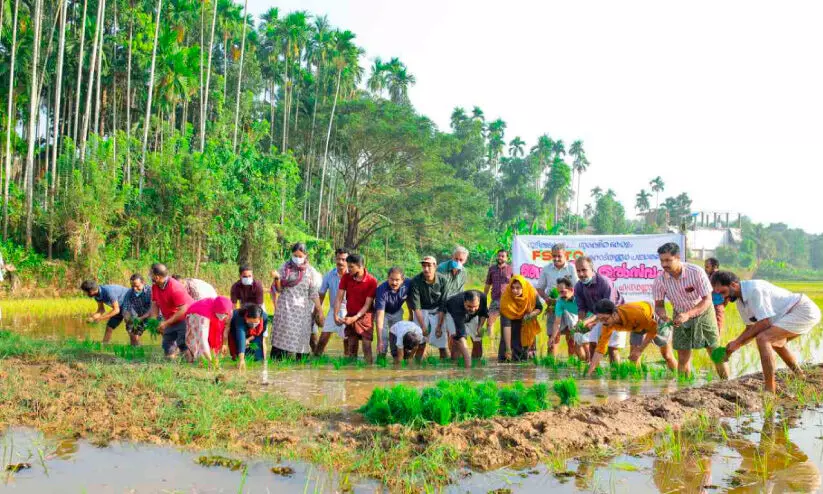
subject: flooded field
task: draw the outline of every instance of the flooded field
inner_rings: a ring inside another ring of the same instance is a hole
[[[667,492],[701,493],[712,492],[749,493],[818,492],[823,468],[823,410],[815,407],[796,414],[764,418],[761,413],[710,424],[705,430],[664,434],[624,451],[599,450],[596,454],[578,459],[566,459],[561,455],[532,467],[520,470],[503,469],[487,473],[476,473],[463,469],[456,472],[457,482],[441,490],[450,493],[542,493],[548,491],[562,493],[644,493]],[[84,493],[163,492],[227,493],[281,492],[285,493],[342,492],[367,493],[388,491],[377,482],[333,474],[304,463],[243,460],[243,466],[235,471],[219,467],[203,467],[196,463],[200,455],[163,447],[115,442],[103,448],[78,440],[51,440],[32,430],[17,428],[7,431],[1,438],[4,465],[25,463],[31,466],[16,473],[4,472],[0,492]],[[272,473],[272,466],[285,467],[285,475]]]
[[[0,492],[376,492],[397,490],[397,485],[449,492],[574,492],[811,492],[819,490],[823,459],[823,413],[808,400],[809,408],[764,416],[742,414],[695,430],[671,431],[621,449],[602,447],[581,457],[577,452],[558,453],[527,464],[526,469],[499,468],[481,473],[457,462],[450,446],[422,447],[407,443],[395,429],[387,441],[400,440],[398,445],[382,444],[379,448],[404,459],[393,463],[391,456],[367,458],[374,465],[354,464],[341,468],[341,457],[323,449],[322,444],[338,446],[340,437],[350,436],[350,448],[363,448],[369,439],[356,431],[364,423],[355,410],[366,402],[375,387],[401,383],[416,387],[429,386],[442,379],[490,379],[502,384],[521,381],[527,384],[551,382],[569,373],[528,363],[500,364],[495,361],[497,339],[484,338],[485,363],[468,371],[451,366],[311,366],[253,365],[243,374],[228,364],[216,375],[211,371],[193,372],[193,379],[230,380],[229,394],[241,389],[273,397],[258,406],[285,407],[272,413],[256,412],[262,416],[274,416],[271,426],[254,429],[279,438],[277,428],[284,431],[277,447],[240,447],[252,454],[240,457],[235,443],[231,449],[246,465],[238,471],[195,464],[201,454],[220,454],[223,435],[209,431],[207,442],[201,438],[208,428],[222,427],[217,418],[204,417],[203,434],[183,429],[166,433],[144,429],[112,434],[113,440],[87,440],[120,419],[100,415],[82,434],[54,427],[48,437],[10,422],[2,437],[3,464],[29,463],[31,468],[5,473]],[[0,301],[0,328],[40,341],[99,341],[104,326],[86,324],[85,318],[96,306],[87,299]],[[604,404],[673,393],[717,380],[708,357],[701,351],[696,358],[697,379],[611,379],[608,375],[577,380],[582,404]],[[129,365],[138,365],[144,374],[159,372],[172,381],[186,366],[163,364],[158,342],[145,335],[143,346],[149,368],[110,357],[96,363],[96,357],[77,367],[80,375],[67,381],[82,395],[97,390],[82,390],[84,375],[98,379],[115,370],[114,387],[128,386]],[[823,362],[823,335],[819,329],[789,345],[806,365]],[[753,344],[737,353],[731,363],[733,376],[759,371],[759,360]],[[739,334],[743,327],[733,306],[729,308],[724,343]],[[805,292],[819,304],[823,303],[822,284],[787,284],[787,288]],[[298,453],[300,429],[321,439],[313,451]],[[59,377],[45,379],[49,389],[59,389],[67,371],[46,365],[46,370]],[[2,367],[4,355],[0,355],[0,380],[12,376],[24,383],[26,372]],[[151,385],[181,397],[190,395],[159,380]],[[168,404],[160,403],[147,412],[169,420]],[[109,407],[130,407],[126,398],[116,398],[107,390]],[[295,470],[287,477],[272,474],[270,467],[283,464]],[[114,343],[122,345],[128,341],[122,326],[114,333]],[[335,337],[330,344],[331,355],[340,355],[340,340]],[[165,444],[200,445],[197,451],[176,449]],[[403,476],[403,481],[389,488],[386,480],[392,475]],[[645,358],[653,362],[660,357],[652,347]],[[25,422],[40,428],[47,424],[35,418]],[[537,342],[545,353],[545,334]],[[83,403],[84,398],[73,398],[65,403]],[[83,418],[64,419],[75,424]],[[229,409],[224,420],[233,420]],[[192,434],[190,443],[182,435]]]

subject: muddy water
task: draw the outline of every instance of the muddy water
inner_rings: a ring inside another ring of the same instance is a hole
[[[776,419],[764,420],[759,415],[726,421],[730,437],[727,441],[695,443],[685,440],[680,459],[668,459],[651,445],[633,452],[567,461],[560,460],[523,470],[505,469],[487,473],[456,472],[454,482],[442,491],[458,493],[486,493],[499,489],[538,494],[548,491],[562,493],[643,493],[666,492],[704,493],[713,492],[749,493],[820,492],[823,463],[823,411],[813,408],[786,422]],[[248,459],[246,473],[217,467],[205,468],[194,463],[198,455],[162,447],[116,443],[101,449],[82,441],[51,441],[30,430],[14,428],[1,437],[3,466],[11,463],[28,462],[32,468],[13,474],[3,474],[0,492],[185,492],[208,493],[235,492],[340,492],[352,488],[354,492],[381,492],[383,488],[375,482],[336,477],[300,463],[280,463],[295,469],[291,478],[273,475],[269,469],[275,462]]]
[[[0,436],[0,451],[3,455],[0,471],[0,492],[75,493],[153,493],[157,492],[224,493],[246,492],[250,493],[331,492],[342,490],[350,482],[301,463],[277,463],[261,460],[247,460],[245,470],[232,471],[221,467],[203,467],[195,463],[198,457],[207,453],[194,454],[156,446],[115,443],[101,449],[84,441],[65,440],[61,441],[51,440],[34,431],[26,429],[13,429]],[[359,481],[353,492],[379,492],[379,485],[370,481]],[[6,465],[23,462],[30,464],[31,468],[12,474],[4,472]],[[292,476],[274,475],[270,470],[273,465],[288,466],[295,470]]]

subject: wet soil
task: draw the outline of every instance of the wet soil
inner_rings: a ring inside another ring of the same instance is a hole
[[[380,445],[387,450],[391,444],[410,444],[402,453],[412,457],[435,445],[448,447],[456,453],[455,466],[466,466],[476,470],[491,470],[509,466],[530,465],[559,452],[570,457],[604,445],[619,447],[670,427],[681,427],[700,415],[710,418],[730,417],[740,413],[760,410],[763,406],[762,375],[754,374],[729,381],[712,383],[698,388],[683,389],[666,395],[632,397],[625,400],[572,408],[564,407],[514,418],[469,421],[447,426],[428,425],[421,428],[398,426],[379,427],[364,423],[362,417],[355,413],[310,409],[293,420],[261,421],[238,426],[230,421],[213,425],[222,429],[218,439],[226,450],[250,455],[271,454],[316,461],[320,452],[330,452],[343,463]],[[161,408],[180,398],[172,394],[167,396],[144,384],[126,385],[106,374],[107,364],[92,366],[83,363],[33,362],[17,359],[4,359],[0,364],[0,426],[30,426],[56,436],[69,435],[102,444],[115,440],[174,445],[192,449],[215,447],[214,438],[189,437],[183,440],[180,434],[160,421]],[[823,391],[823,366],[808,368],[805,384],[819,392]],[[207,370],[182,369],[179,377],[220,383]],[[226,388],[225,393],[236,394],[238,398],[263,392],[258,385],[246,383],[247,389]],[[119,363],[117,367],[130,366],[136,372],[151,372],[151,365]],[[779,386],[784,385],[787,373],[779,372]],[[376,475],[363,465],[361,474]]]

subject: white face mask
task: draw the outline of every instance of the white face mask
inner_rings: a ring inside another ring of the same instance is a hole
[[[300,266],[300,265],[304,264],[306,258],[302,257],[293,256],[292,258],[292,262],[296,265]]]
[[[241,283],[246,286],[251,286],[253,283],[253,277],[241,277]]]

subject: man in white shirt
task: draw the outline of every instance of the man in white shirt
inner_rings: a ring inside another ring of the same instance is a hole
[[[730,302],[736,302],[737,308],[746,328],[737,338],[729,343],[726,348],[727,357],[754,338],[757,342],[764,378],[764,387],[768,392],[776,393],[774,350],[792,371],[799,375],[803,374],[792,352],[787,348],[786,343],[809,332],[821,322],[821,310],[806,295],[793,293],[763,280],[751,280],[741,281],[733,272],[721,271],[713,274],[712,279],[713,289]]]
[[[552,246],[551,250],[552,256],[552,263],[543,267],[537,283],[535,287],[538,293],[547,303],[546,320],[547,335],[551,337],[555,318],[555,307],[556,299],[550,297],[552,289],[555,288],[559,279],[567,278],[571,280],[573,288],[578,281],[578,277],[575,267],[568,259],[565,244],[559,243]]]

